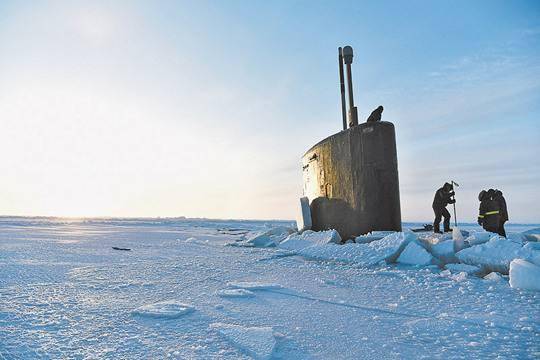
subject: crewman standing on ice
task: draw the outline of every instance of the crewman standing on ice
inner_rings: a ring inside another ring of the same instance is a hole
[[[480,206],[479,210],[478,223],[487,231],[495,233],[499,233],[500,219],[501,219],[500,212],[500,207],[499,203],[496,198],[496,193],[494,189],[489,189],[488,191],[482,190],[479,195]]]
[[[435,233],[441,233],[440,228],[440,224],[442,216],[444,219],[444,232],[449,232],[453,230],[450,227],[450,214],[446,208],[447,204],[453,204],[457,201],[451,198],[454,196],[453,185],[449,183],[445,183],[443,186],[436,191],[432,206],[435,214],[435,218],[433,226]]]

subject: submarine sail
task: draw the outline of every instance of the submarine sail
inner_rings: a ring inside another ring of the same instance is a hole
[[[401,231],[401,219],[396,141],[394,124],[379,120],[358,124],[357,112],[352,99],[349,100],[349,128],[339,132],[319,142],[306,152],[302,159],[303,175],[303,193],[309,200],[313,230],[317,231],[329,229],[336,229],[344,240],[373,231]],[[346,47],[348,51],[342,54],[350,54],[349,63],[343,55],[347,67],[352,61],[352,48]],[[347,71],[349,86],[352,89],[351,71]]]

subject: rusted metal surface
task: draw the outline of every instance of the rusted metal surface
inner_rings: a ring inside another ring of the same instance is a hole
[[[304,195],[309,198],[312,216],[313,230],[336,229],[344,240],[374,230],[388,230],[401,231],[401,221],[397,156],[394,125],[389,122],[377,122],[375,123],[364,123],[333,135],[321,141],[306,152],[302,159],[304,188]]]

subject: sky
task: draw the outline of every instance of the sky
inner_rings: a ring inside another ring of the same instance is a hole
[[[451,179],[460,184],[456,194],[458,221],[475,222],[480,189],[501,188],[507,199],[511,223],[540,223],[540,1],[233,1],[0,1],[0,206],[0,215],[87,216],[174,216],[255,219],[295,219],[302,194],[301,155],[316,142],[341,130],[337,46],[351,45],[355,51],[353,67],[354,95],[361,120],[380,104],[384,106],[383,120],[394,122],[396,129],[402,217],[403,221],[429,221],[433,218],[431,204],[435,190]]]

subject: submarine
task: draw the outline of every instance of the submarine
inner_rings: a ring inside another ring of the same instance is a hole
[[[343,130],[324,139],[312,146],[302,157],[303,188],[302,209],[302,230],[309,228],[315,231],[334,229],[338,231],[343,240],[348,239],[374,231],[401,231],[401,218],[397,153],[394,123],[380,120],[381,106],[378,118],[372,119],[373,112],[367,122],[359,124],[357,109],[354,104],[352,77],[353,48],[348,46],[338,48],[338,54]],[[347,74],[348,111],[346,112],[344,64]]]

